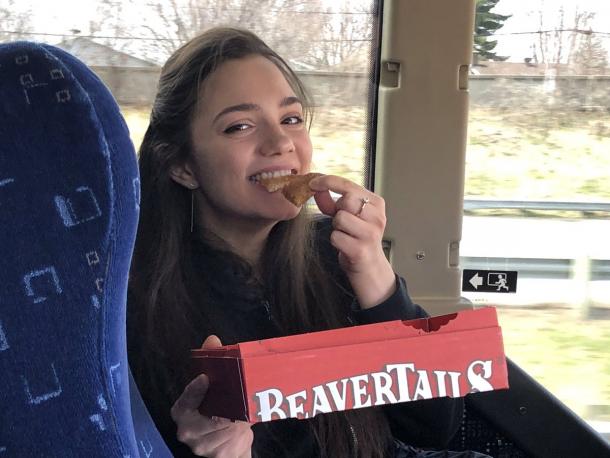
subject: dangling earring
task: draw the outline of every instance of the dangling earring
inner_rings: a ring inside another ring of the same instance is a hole
[[[196,187],[196,184],[191,183],[189,186],[191,187],[191,204],[190,225],[190,232],[193,233],[194,227],[194,191]]]
[[[190,232],[193,233],[194,225],[194,191],[191,191],[191,206],[190,225]]]

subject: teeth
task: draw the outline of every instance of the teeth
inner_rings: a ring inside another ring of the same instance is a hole
[[[279,170],[281,171],[267,172],[263,172],[259,174],[254,175],[250,177],[249,178],[250,181],[257,182],[263,179],[275,178],[289,175],[296,174],[296,171],[290,170]]]

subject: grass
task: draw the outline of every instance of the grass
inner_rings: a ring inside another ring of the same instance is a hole
[[[469,125],[469,144],[467,152],[466,183],[465,195],[470,197],[481,196],[492,198],[522,200],[610,200],[610,181],[607,176],[610,169],[610,118],[607,114],[584,112],[546,112],[518,113],[484,109],[471,109]]]
[[[585,320],[578,317],[573,309],[550,305],[543,308],[498,308],[499,321],[502,327],[506,354],[540,383],[548,389],[579,415],[589,419],[610,421],[610,319],[600,320]]]
[[[365,162],[364,152],[366,139],[364,129],[366,119],[364,110],[359,108],[345,108],[340,110],[325,108],[317,108],[314,114],[311,132],[312,142],[314,147],[313,158],[313,169],[328,173],[341,175],[363,185],[364,181],[363,171]]]
[[[607,115],[596,113],[512,113],[499,110],[471,109],[470,116],[466,184],[466,196],[521,200],[610,200],[610,122]],[[504,334],[506,354],[575,411],[586,418],[610,420],[610,320],[581,320],[572,309],[555,305],[544,308],[500,308],[499,315]],[[318,108],[314,117],[311,133],[314,150],[314,170],[343,175],[359,183],[363,182],[365,111],[357,108],[339,109]],[[140,144],[148,123],[148,110],[125,107],[123,111],[136,146]],[[515,216],[515,211],[495,210],[496,214]],[[551,216],[583,216],[578,214],[556,213]],[[533,216],[541,216],[540,212],[529,212]]]

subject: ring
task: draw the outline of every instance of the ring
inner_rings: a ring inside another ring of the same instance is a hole
[[[361,204],[360,208],[356,214],[354,215],[356,216],[360,216],[365,206],[370,202],[370,198],[366,197],[364,198],[360,198]]]

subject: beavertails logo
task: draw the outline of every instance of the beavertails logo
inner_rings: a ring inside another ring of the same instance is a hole
[[[459,397],[469,393],[488,391],[495,389],[488,380],[492,377],[492,360],[476,360],[468,365],[465,372],[457,372],[441,370],[418,370],[413,363],[389,364],[385,366],[383,371],[364,374],[333,381],[291,394],[285,394],[275,387],[254,394],[258,408],[257,415],[263,422],[277,419],[294,418],[311,418],[318,414],[342,410],[397,403],[444,396]],[[470,389],[466,392],[460,391],[461,381],[465,376]]]

